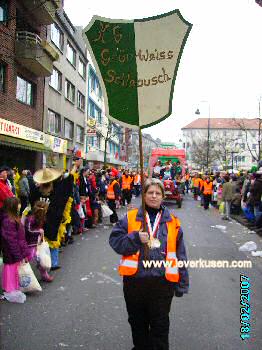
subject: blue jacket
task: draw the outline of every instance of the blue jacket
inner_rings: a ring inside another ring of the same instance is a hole
[[[114,226],[109,239],[109,244],[117,254],[128,256],[134,254],[140,249],[138,269],[137,273],[129,278],[161,277],[165,276],[165,269],[163,265],[159,268],[153,267],[149,268],[145,268],[143,264],[144,256],[144,249],[142,248],[142,244],[139,237],[139,232],[137,231],[128,234],[128,226],[127,215]],[[149,255],[148,260],[166,260],[167,234],[167,227],[166,223],[172,220],[170,211],[163,206],[162,209],[162,215],[158,232],[158,238],[161,243],[161,247],[156,249],[149,250]],[[187,269],[185,267],[179,268],[180,280],[176,285],[176,291],[187,294],[189,285],[189,278]],[[186,251],[183,238],[183,232],[180,227],[177,239],[176,248],[177,259],[180,260],[186,261],[187,259]],[[142,208],[140,207],[137,215],[136,220],[143,222]]]

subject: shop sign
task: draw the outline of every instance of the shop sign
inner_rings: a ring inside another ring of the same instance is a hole
[[[62,139],[51,135],[45,134],[44,138],[46,147],[50,149],[54,152],[57,153],[66,154],[67,152],[67,140]]]
[[[89,118],[87,121],[87,125],[92,128],[96,126],[96,120],[92,118]]]
[[[12,122],[4,119],[0,118],[0,134],[31,141],[43,144],[44,142],[44,133],[40,131],[21,125]]]
[[[87,128],[87,136],[96,136],[96,130],[95,129]]]

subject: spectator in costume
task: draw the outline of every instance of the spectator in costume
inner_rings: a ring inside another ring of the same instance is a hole
[[[62,171],[50,168],[45,168],[37,171],[34,175],[34,180],[39,186],[38,190],[35,194],[35,201],[41,199],[50,201],[46,215],[46,220],[44,226],[45,237],[49,245],[51,254],[52,264],[51,270],[55,270],[60,268],[59,263],[59,251],[58,249],[65,238],[66,232],[66,226],[71,220],[71,216],[70,216],[73,199],[73,190],[74,178],[71,173],[67,178],[62,178]]]

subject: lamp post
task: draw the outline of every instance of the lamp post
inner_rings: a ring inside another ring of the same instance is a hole
[[[208,117],[207,134],[207,148],[206,159],[207,169],[208,171],[209,165],[209,161],[210,145],[210,103],[207,101],[201,101],[201,103],[207,103],[208,105]],[[199,109],[197,109],[195,113],[195,114],[199,115],[201,114]]]

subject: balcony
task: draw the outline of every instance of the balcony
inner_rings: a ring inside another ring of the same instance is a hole
[[[15,47],[16,61],[19,63],[35,75],[41,77],[51,76],[53,69],[53,62],[59,58],[59,54],[51,47],[47,41],[42,40],[37,34],[25,31],[18,31],[16,34],[16,42]]]
[[[39,1],[33,0],[23,0],[21,1],[28,11],[32,11],[32,14],[36,20],[37,24],[40,25],[45,25],[52,24],[55,20],[55,16],[56,10],[60,8],[62,5],[62,1],[60,0],[51,0],[47,1],[37,0]]]

